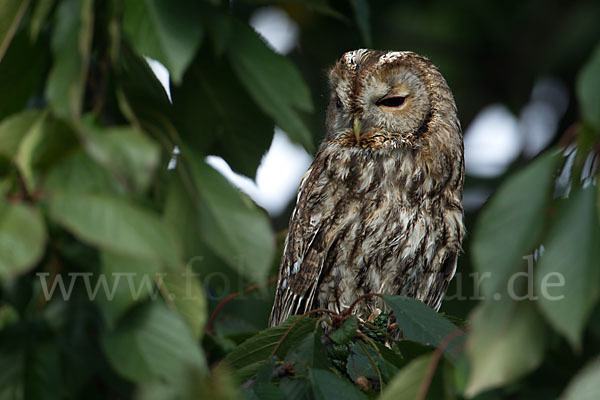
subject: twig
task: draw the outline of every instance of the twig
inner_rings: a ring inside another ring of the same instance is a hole
[[[384,297],[380,294],[376,293],[367,293],[358,297],[350,306],[345,312],[348,314],[351,314],[354,308],[358,302],[368,297],[372,297],[374,296],[382,298]]]
[[[370,362],[377,374],[379,380],[380,386],[379,390],[381,394],[383,388],[383,381],[380,369],[379,368],[372,356],[371,356],[363,342],[359,340],[358,343],[368,358]],[[368,339],[368,337],[367,337],[363,334],[364,337]],[[378,349],[375,350],[378,351]]]

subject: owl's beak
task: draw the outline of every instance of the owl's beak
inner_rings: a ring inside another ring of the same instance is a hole
[[[355,118],[353,120],[353,131],[357,142],[358,144],[361,132],[362,127],[360,122],[359,119]]]

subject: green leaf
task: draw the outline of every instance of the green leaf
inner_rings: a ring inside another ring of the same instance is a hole
[[[207,154],[215,154],[223,157],[234,170],[251,178],[255,177],[257,167],[272,141],[274,130],[273,122],[248,95],[246,91],[234,74],[227,60],[211,57],[210,49],[204,47],[185,74],[182,85],[172,87],[173,104],[175,117],[184,142],[198,153]]]
[[[315,398],[319,400],[325,400],[338,398],[346,400],[365,400],[368,398],[354,386],[346,380],[328,370],[314,368],[310,370],[310,378],[313,384]]]
[[[417,398],[427,370],[432,358],[431,353],[420,357],[412,361],[397,374],[386,387],[381,396],[377,399],[382,400],[413,400]]]
[[[20,204],[9,204],[1,202],[0,205],[0,280],[15,276],[27,270],[35,265],[41,258],[44,252],[46,239],[46,235],[44,222],[37,208]]]
[[[471,364],[471,372],[468,382],[466,392],[467,397],[471,397],[485,390],[506,384],[515,380],[536,368],[542,361],[547,340],[546,335],[547,327],[532,302],[523,300],[517,301],[507,296],[498,301],[488,301],[478,306],[473,313],[470,333],[467,342],[467,351]]]
[[[56,0],[46,0],[44,1],[38,1],[33,10],[29,26],[30,36],[32,41],[36,41],[40,32],[42,28],[53,8]]]
[[[149,303],[137,309],[120,325],[116,331],[104,333],[101,338],[101,344],[105,354],[113,368],[121,375],[135,382],[144,382],[164,379],[170,382],[178,382],[181,375],[186,373],[187,369],[191,367],[204,372],[208,369],[201,349],[185,324],[178,316],[161,303]]]
[[[13,115],[3,120],[0,124],[0,156],[1,156],[11,161],[16,154],[23,138],[27,133],[31,131],[39,120],[41,113],[36,110],[30,110]]]
[[[559,400],[596,400],[600,391],[600,358],[596,358],[588,363],[583,369],[579,371],[571,381],[561,396]]]
[[[203,161],[190,160],[193,164],[193,175],[199,197],[200,217],[200,230],[204,241],[224,260],[241,274],[260,284],[264,284],[270,270],[275,251],[274,235],[267,217],[250,199],[235,188],[219,173]]]
[[[61,387],[61,367],[60,348],[56,342],[49,342],[40,338],[28,348],[27,355],[27,361],[25,371],[25,392],[26,398],[60,399],[59,395]]]
[[[49,202],[51,218],[71,232],[81,240],[104,249],[150,261],[161,260],[167,265],[178,270],[181,264],[181,253],[180,244],[171,230],[157,215],[133,205],[126,201],[106,194],[57,192],[51,197]]]
[[[187,67],[193,58],[202,38],[203,29],[199,19],[200,15],[199,2],[192,0],[186,0],[180,1],[175,5],[163,0],[125,0],[124,5],[123,27],[133,46],[139,54],[144,55],[159,61],[167,67],[174,82],[179,83]]]
[[[596,211],[596,188],[591,186],[586,189],[573,189],[568,200],[563,200],[558,213],[552,220],[543,244],[545,249],[537,267],[535,278],[539,300],[537,304],[552,326],[566,337],[574,348],[580,349],[583,331],[590,314],[600,295],[600,271],[598,264],[600,257],[600,227]]]
[[[394,313],[398,326],[402,330],[403,338],[428,345],[437,346],[446,341],[451,341],[446,343],[445,354],[451,361],[456,356],[456,352],[464,342],[464,336],[461,330],[445,318],[423,303],[415,299],[404,296],[383,295],[383,297]]]
[[[330,365],[329,361],[326,356],[326,352],[321,340],[321,334],[314,332],[310,332],[298,343],[291,348],[285,358],[285,361],[294,364],[299,363],[316,368],[328,368]]]
[[[229,45],[227,52],[233,70],[254,100],[262,110],[273,118],[283,131],[287,133],[291,139],[302,144],[309,149],[312,149],[312,137],[299,115],[296,109],[311,112],[313,108],[309,90],[298,71],[287,58],[272,51],[255,31],[246,25],[236,21],[234,28],[235,39]]]
[[[583,118],[590,123],[593,124],[597,131],[600,131],[600,46],[597,46],[591,58],[584,66],[581,70],[577,78],[576,87],[578,101],[580,105]]]
[[[88,153],[94,160],[107,169],[119,180],[123,181],[125,187],[129,187],[136,193],[143,193],[148,187],[160,160],[160,149],[157,143],[145,134],[131,127],[112,127],[103,129],[95,126],[89,120],[84,122],[86,138],[85,147]]]
[[[102,251],[101,256],[102,265],[95,288],[99,288],[95,301],[110,330],[115,329],[120,318],[135,304],[143,301],[150,296],[156,297],[158,289],[154,287],[154,278],[160,270],[160,263],[123,255],[108,251]]]
[[[17,311],[14,307],[7,303],[0,306],[0,332],[7,327],[13,325],[19,321],[19,315]]]
[[[307,334],[315,329],[316,320],[309,318],[303,318],[290,329],[298,317],[294,316],[281,325],[263,330],[245,341],[225,357],[224,362],[230,366],[236,373],[240,381],[250,378],[261,364],[266,360],[281,341],[276,353],[278,357],[283,358],[291,347],[297,345]],[[241,370],[246,368],[246,372]]]
[[[280,400],[286,400],[286,397],[279,387],[272,384],[271,379],[274,369],[274,360],[271,360],[264,363],[262,367],[258,370],[256,378],[251,388],[244,391],[247,398],[251,399]]]
[[[336,343],[341,345],[345,344],[351,340],[356,336],[356,332],[358,328],[358,318],[352,314],[338,329],[329,335],[329,338]]]
[[[370,13],[369,4],[367,0],[350,0],[350,4],[351,4],[354,11],[356,21],[364,43],[366,47],[372,47],[372,39],[370,21]]]
[[[381,372],[384,381],[390,381],[396,374],[407,362],[398,354],[383,345],[376,342],[377,351],[368,343],[364,343],[364,348],[359,343],[355,343],[351,350],[351,355],[348,359],[346,365],[346,373],[355,381],[358,374],[378,382],[379,377],[371,361],[365,352],[366,350]]]
[[[27,9],[29,4],[29,0],[4,0],[1,5],[0,10],[0,62],[1,62],[16,32],[20,22]]]
[[[195,338],[201,338],[207,318],[208,309],[205,295],[201,283],[192,269],[188,267],[185,272],[172,272],[165,275],[163,284],[168,294],[168,298],[173,306],[182,317],[187,324]]]
[[[560,156],[547,152],[539,157],[526,167],[507,179],[501,186],[480,214],[477,220],[472,245],[472,255],[475,266],[480,274],[482,294],[489,297],[502,290],[512,275],[522,269],[525,263],[523,257],[533,253],[534,248],[538,246],[546,217],[546,209],[551,197],[555,173]]]
[[[24,32],[20,31],[15,36],[10,47],[0,63],[0,94],[0,120],[12,114],[23,110],[38,90],[45,76],[49,61],[49,50],[47,45],[41,41],[31,42],[29,38]]]
[[[54,64],[47,81],[46,90],[46,97],[58,116],[65,118],[78,119],[81,113],[91,47],[93,30],[93,0],[65,0],[60,3],[55,15],[55,26],[52,38],[52,49],[54,56]]]

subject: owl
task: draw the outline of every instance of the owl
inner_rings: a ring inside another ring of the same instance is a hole
[[[455,273],[464,230],[462,221],[463,211],[461,202],[464,173],[463,140],[453,96],[444,78],[431,61],[413,52],[360,49],[343,54],[330,71],[329,78],[331,92],[326,121],[326,134],[313,162],[301,181],[281,261],[274,304],[269,321],[270,326],[281,324],[290,316],[321,308],[343,313],[359,296],[368,293],[394,294],[414,297],[438,311],[449,282]],[[385,308],[381,297],[367,296],[351,311],[363,320]]]

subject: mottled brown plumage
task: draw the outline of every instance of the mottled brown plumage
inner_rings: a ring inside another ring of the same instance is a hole
[[[312,164],[301,182],[281,262],[275,301],[269,322],[271,326],[280,324],[290,316],[318,308],[326,308],[336,312],[344,311],[361,295],[369,292],[405,295],[419,299],[437,310],[453,276],[464,230],[461,204],[464,169],[462,135],[452,94],[438,69],[426,58],[410,52],[385,52],[361,49],[344,54],[330,72],[331,97],[327,119],[327,133]],[[365,320],[374,310],[385,308],[380,298],[369,297],[354,307],[354,313]]]

